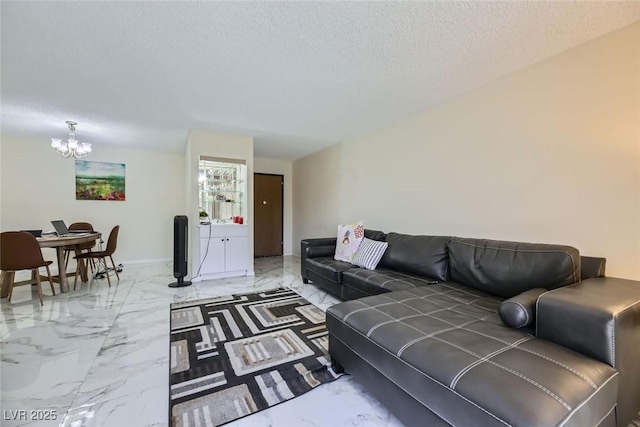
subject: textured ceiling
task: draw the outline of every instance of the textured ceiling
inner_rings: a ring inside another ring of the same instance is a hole
[[[183,151],[189,129],[196,128],[255,136],[255,156],[295,159],[335,143],[366,133],[506,74],[640,20],[640,1],[624,2],[179,2],[23,2],[1,1],[1,120],[3,134],[44,139],[66,136],[65,119],[79,121],[77,136],[81,141]]]

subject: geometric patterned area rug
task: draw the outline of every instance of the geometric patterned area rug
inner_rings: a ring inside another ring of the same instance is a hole
[[[325,313],[291,290],[277,289],[260,293],[232,295],[171,304],[169,423],[172,427],[201,426],[218,426],[267,408],[300,395],[324,383],[333,381],[339,377],[331,368],[328,353],[328,338],[325,321]]]

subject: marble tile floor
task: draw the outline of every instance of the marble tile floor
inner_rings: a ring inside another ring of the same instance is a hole
[[[186,288],[168,288],[168,283],[174,281],[170,264],[125,266],[118,284],[109,288],[105,279],[92,280],[75,291],[52,296],[47,284],[42,287],[45,295],[44,306],[40,307],[35,288],[24,286],[16,288],[11,302],[0,300],[0,426],[125,427],[168,426],[169,305],[173,302],[214,296],[261,291],[278,287],[291,288],[323,310],[339,301],[313,285],[302,284],[298,257],[258,258],[255,263],[256,276],[200,282]],[[292,400],[228,424],[229,427],[268,426],[380,426],[401,427],[401,423],[348,374]]]

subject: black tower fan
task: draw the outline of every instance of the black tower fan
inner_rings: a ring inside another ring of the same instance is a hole
[[[184,278],[187,274],[188,244],[188,239],[187,235],[188,231],[188,217],[184,215],[179,215],[174,217],[174,254],[173,263],[174,269],[173,274],[177,281],[169,284],[168,287],[181,287],[191,285],[192,281],[185,281]]]

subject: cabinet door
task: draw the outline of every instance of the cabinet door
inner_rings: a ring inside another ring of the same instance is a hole
[[[200,274],[208,274],[224,272],[225,270],[225,238],[219,237],[211,237],[211,239],[205,238],[200,238],[200,254],[202,266],[201,265]]]
[[[248,265],[247,261],[248,261],[248,237],[229,237],[226,241],[226,271],[232,271],[247,270]]]

